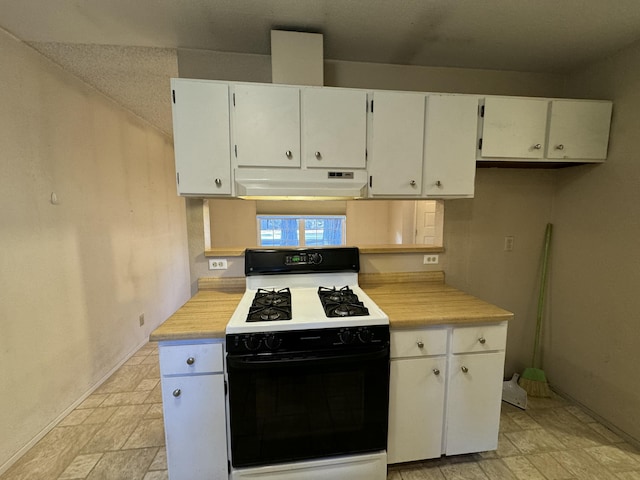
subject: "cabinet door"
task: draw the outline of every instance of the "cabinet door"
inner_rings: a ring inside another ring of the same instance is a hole
[[[220,480],[228,478],[224,380],[222,374],[212,375],[162,377],[162,390],[168,469],[171,480]]]
[[[423,189],[426,195],[430,197],[465,196],[473,196],[476,165],[476,143],[478,123],[478,98],[471,96],[449,95],[429,95],[427,99],[425,145],[425,155]]]
[[[512,158],[542,158],[545,153],[548,100],[544,99],[501,98],[490,97],[485,99],[481,154],[482,157]]]
[[[387,453],[388,463],[397,463],[439,457],[442,453],[442,437],[446,364],[445,357],[431,357],[427,358],[395,359],[391,361],[390,376],[389,431]]]
[[[231,195],[231,184],[228,85],[196,80],[172,79],[174,146],[176,166],[178,193],[182,195],[213,195]]]
[[[299,89],[295,87],[260,85],[240,85],[234,86],[234,136],[238,166],[281,167],[300,167],[300,120]]]
[[[504,363],[504,352],[478,354],[456,355],[451,357],[449,368],[449,386],[447,401],[446,455],[451,455],[493,450],[497,448]]]
[[[409,94],[390,92],[374,92],[373,97],[372,130],[369,166],[368,171],[371,177],[371,195],[408,195],[417,196],[421,194],[424,135],[425,96],[421,94]],[[472,152],[471,159],[475,162]]]
[[[366,115],[367,101],[366,92],[362,91],[322,88],[304,88],[302,95],[303,143],[305,163],[306,167],[319,168],[366,168]]]
[[[612,106],[611,102],[601,102],[561,100],[554,100],[551,104],[551,111],[547,157],[555,159],[606,159],[607,152]]]

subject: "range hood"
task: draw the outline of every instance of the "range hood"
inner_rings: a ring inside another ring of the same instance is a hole
[[[244,198],[260,199],[264,198],[275,199],[274,197],[292,199],[319,199],[319,197],[326,199],[349,199],[365,197],[367,192],[367,172],[362,170],[291,169],[285,168],[236,168],[235,175],[236,196]]]

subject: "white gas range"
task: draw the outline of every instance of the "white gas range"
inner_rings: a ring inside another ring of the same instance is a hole
[[[254,250],[245,251],[245,272],[247,276],[247,290],[226,328],[231,464],[231,479],[305,479],[382,480],[386,478],[386,455],[389,359],[389,318],[358,285],[359,253],[357,247]]]

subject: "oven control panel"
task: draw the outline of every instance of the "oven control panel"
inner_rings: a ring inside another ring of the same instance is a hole
[[[321,254],[316,252],[314,253],[301,252],[299,253],[285,256],[285,266],[304,265],[317,265],[321,264],[323,259]]]
[[[368,346],[374,346],[389,345],[389,326],[363,326],[361,327],[337,328],[272,332],[265,332],[241,334],[226,334],[226,345],[227,353],[234,354],[260,354],[314,351],[338,349],[342,350],[350,348],[356,349]]]

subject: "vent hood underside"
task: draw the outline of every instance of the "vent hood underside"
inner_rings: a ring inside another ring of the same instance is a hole
[[[290,197],[302,198],[306,197],[343,199],[364,198],[367,194],[367,176],[366,171],[356,171],[296,169],[276,168],[256,169],[236,168],[235,173],[236,196],[241,197],[257,198]]]

